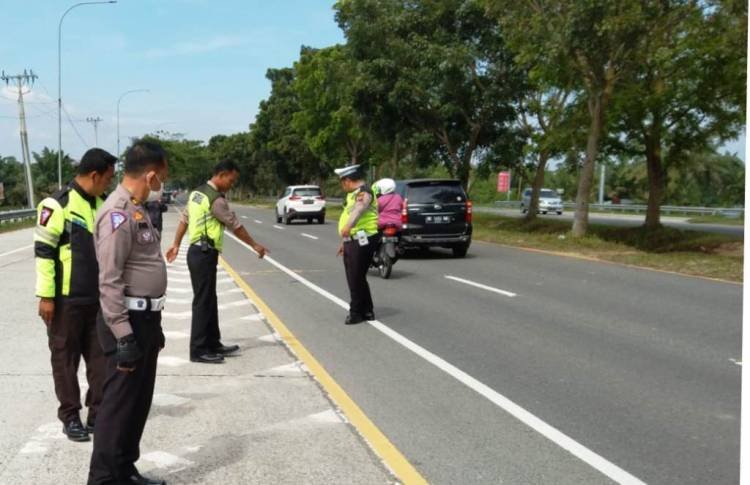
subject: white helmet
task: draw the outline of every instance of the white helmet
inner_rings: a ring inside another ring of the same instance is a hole
[[[396,185],[395,181],[390,178],[384,178],[375,182],[374,186],[375,185],[378,190],[379,194],[383,195],[391,193],[395,191]]]

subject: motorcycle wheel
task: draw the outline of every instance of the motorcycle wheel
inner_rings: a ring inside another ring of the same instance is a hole
[[[384,279],[388,279],[391,275],[393,262],[391,258],[387,255],[385,251],[381,251],[379,260],[378,271],[380,276]]]

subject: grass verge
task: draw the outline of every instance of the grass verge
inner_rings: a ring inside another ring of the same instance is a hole
[[[7,222],[0,225],[0,233],[4,233],[26,228],[35,227],[35,218],[29,218],[21,221],[15,222]]]
[[[571,237],[569,222],[542,220],[528,222],[522,219],[483,214],[474,214],[474,239],[507,245],[552,251],[602,260],[698,276],[742,282],[744,240],[738,237],[694,231],[683,231],[663,226],[656,230],[648,230],[642,227],[626,228],[592,224],[586,237],[580,238]]]
[[[740,217],[735,218],[720,216],[703,216],[701,217],[691,218],[686,222],[696,224],[717,224],[737,226],[744,226],[744,218]]]

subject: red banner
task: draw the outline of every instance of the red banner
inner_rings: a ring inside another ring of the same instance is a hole
[[[509,192],[510,186],[511,175],[509,171],[508,171],[498,173],[497,188],[497,192]]]

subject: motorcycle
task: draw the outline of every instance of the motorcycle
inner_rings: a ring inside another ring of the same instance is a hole
[[[387,224],[383,230],[380,245],[373,254],[371,266],[378,269],[379,275],[384,279],[388,279],[391,274],[393,265],[398,259],[400,251],[398,229],[394,224]]]

